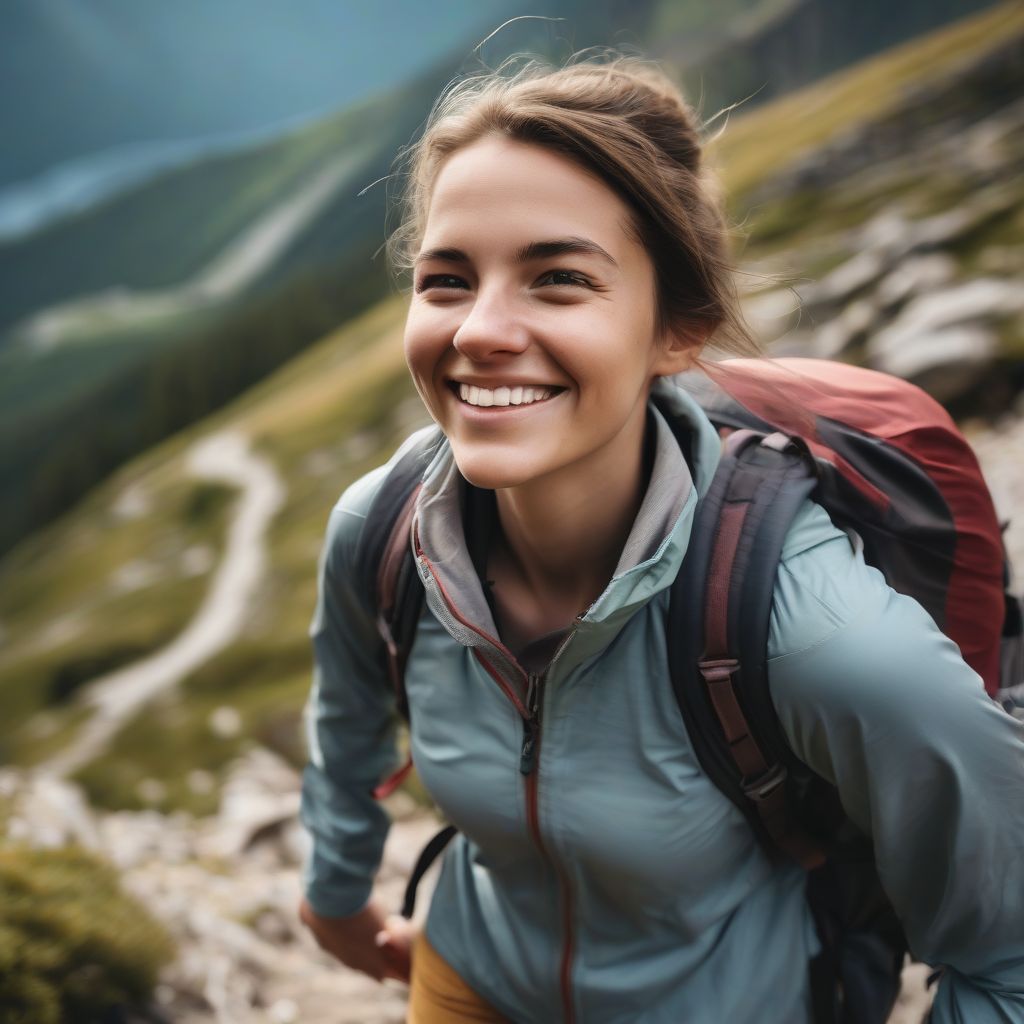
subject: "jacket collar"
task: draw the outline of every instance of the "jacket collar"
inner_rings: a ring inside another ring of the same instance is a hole
[[[670,379],[661,378],[653,386],[650,407],[656,427],[655,456],[650,483],[612,579],[605,590],[577,622],[573,663],[602,648],[638,608],[671,583],[682,564],[690,535],[697,499],[709,489],[719,459],[720,444],[717,432],[693,398]],[[462,519],[464,480],[457,468],[449,444],[444,440],[426,471],[416,510],[416,534],[420,549],[430,563],[450,604],[457,608],[459,615],[489,637],[497,635],[494,622],[466,545]],[[676,433],[689,439],[689,466],[676,439]]]

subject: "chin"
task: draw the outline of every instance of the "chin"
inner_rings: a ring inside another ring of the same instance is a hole
[[[503,457],[496,454],[472,453],[464,453],[454,450],[455,462],[461,474],[470,484],[481,489],[494,490],[516,486],[526,482],[538,475],[537,467],[520,464],[517,460]]]

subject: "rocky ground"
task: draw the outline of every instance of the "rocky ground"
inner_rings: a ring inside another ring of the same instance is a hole
[[[7,828],[9,838],[50,847],[76,841],[117,864],[125,888],[136,896],[169,928],[179,947],[179,958],[162,973],[150,1021],[180,1024],[396,1024],[404,1019],[405,988],[395,982],[379,984],[338,964],[320,950],[295,916],[300,897],[299,869],[308,840],[297,819],[299,778],[291,767],[266,750],[256,749],[235,765],[224,790],[219,815],[198,822],[185,815],[164,816],[154,811],[99,813],[89,810],[77,786],[48,774],[28,775],[9,768],[0,772],[0,797],[10,800],[14,809]],[[388,800],[394,821],[378,883],[378,894],[386,906],[399,907],[405,881],[421,848],[437,829],[436,820],[401,793]],[[428,875],[422,892],[428,898],[432,879]]]
[[[147,1024],[398,1024],[405,1019],[405,988],[393,980],[381,985],[339,964],[319,950],[295,917],[300,894],[299,867],[308,841],[297,820],[298,777],[290,767],[265,750],[257,750],[235,765],[217,816],[197,822],[184,815],[167,817],[154,812],[92,813],[74,785],[47,775],[28,776],[8,769],[0,773],[0,797],[12,798],[15,809],[8,828],[10,837],[48,846],[78,841],[119,865],[124,885],[169,927],[179,947],[179,958],[163,971]],[[400,793],[389,804],[394,820],[378,882],[378,894],[387,906],[399,906],[404,883],[420,850],[437,828],[437,820]],[[928,968],[911,964],[905,974],[905,990],[889,1024],[919,1024],[928,1000],[924,985]],[[424,880],[423,895],[429,897],[432,877]]]

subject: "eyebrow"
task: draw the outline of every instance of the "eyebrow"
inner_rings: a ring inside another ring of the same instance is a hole
[[[585,255],[596,256],[605,260],[617,268],[617,262],[606,250],[592,240],[579,236],[531,242],[517,250],[514,257],[515,262],[519,264],[564,255]],[[470,263],[468,255],[460,249],[449,247],[444,247],[421,251],[414,260],[417,264],[430,260],[439,260],[458,263]]]

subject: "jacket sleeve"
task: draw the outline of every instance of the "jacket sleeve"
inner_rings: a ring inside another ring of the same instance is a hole
[[[914,958],[944,968],[930,1019],[936,1024],[1024,1024],[1024,727],[986,695],[980,679],[916,601],[894,592],[817,506],[807,505],[788,536],[776,586],[769,645],[769,685],[782,725],[796,755],[837,787],[848,816],[872,837],[881,880],[902,922]]]
[[[332,511],[319,564],[317,605],[310,631],[314,654],[313,682],[305,710],[305,725],[309,756],[302,780],[301,818],[313,841],[304,867],[305,896],[317,914],[343,917],[358,911],[368,900],[390,822],[370,791],[396,764],[395,698],[387,675],[383,646],[374,624],[373,595],[358,593],[351,574],[358,539],[364,520],[369,477],[348,490]]]

